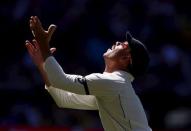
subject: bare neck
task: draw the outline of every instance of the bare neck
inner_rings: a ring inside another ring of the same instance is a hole
[[[121,69],[116,63],[112,62],[106,62],[105,64],[105,68],[104,72],[112,73],[113,72],[118,70],[122,70]]]

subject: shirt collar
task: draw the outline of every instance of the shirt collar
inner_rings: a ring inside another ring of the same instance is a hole
[[[112,73],[117,75],[126,79],[128,79],[132,82],[134,79],[133,75],[132,75],[129,73],[125,71],[120,70],[116,71],[112,72]],[[109,72],[104,72],[104,74],[107,74]]]

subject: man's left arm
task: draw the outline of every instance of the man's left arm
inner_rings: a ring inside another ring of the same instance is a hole
[[[45,86],[45,87],[54,100],[57,105],[58,106],[62,108],[80,109],[85,110],[96,110],[98,109],[95,96],[91,95],[81,95],[73,93],[67,91],[52,87],[53,86]]]
[[[47,58],[44,63],[44,70],[46,71],[48,78],[50,82],[53,87],[65,90],[71,92],[84,95],[89,95],[89,91],[87,85],[87,83],[85,77],[78,75],[76,75],[66,74],[53,56],[51,56]]]
[[[62,68],[53,56],[51,56],[47,58],[44,63],[44,69],[52,86],[66,91],[72,92],[76,94],[87,95],[92,95],[96,96],[112,94],[116,94],[115,86],[115,82],[108,77],[102,74],[96,73],[83,77],[84,76],[76,75],[66,74]]]

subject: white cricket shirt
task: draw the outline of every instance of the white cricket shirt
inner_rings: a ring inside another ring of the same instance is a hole
[[[59,107],[78,109],[93,110],[98,110],[101,120],[103,126],[105,131],[151,131],[151,128],[149,127],[145,112],[141,103],[133,88],[132,87],[131,83],[134,79],[132,75],[126,72],[122,71],[117,71],[110,73],[104,72],[103,74],[99,73],[95,73],[88,75],[84,77],[77,75],[70,75],[65,73],[61,67],[57,62],[53,56],[49,56],[46,60],[44,64],[45,71],[47,72],[48,78],[52,86],[48,87],[47,88],[49,92]]]

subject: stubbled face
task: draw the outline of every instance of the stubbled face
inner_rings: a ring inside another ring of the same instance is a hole
[[[116,60],[120,58],[121,57],[126,55],[126,56],[130,53],[130,49],[127,41],[123,42],[117,42],[103,54],[104,58],[105,59],[109,60],[113,60],[117,59]]]

